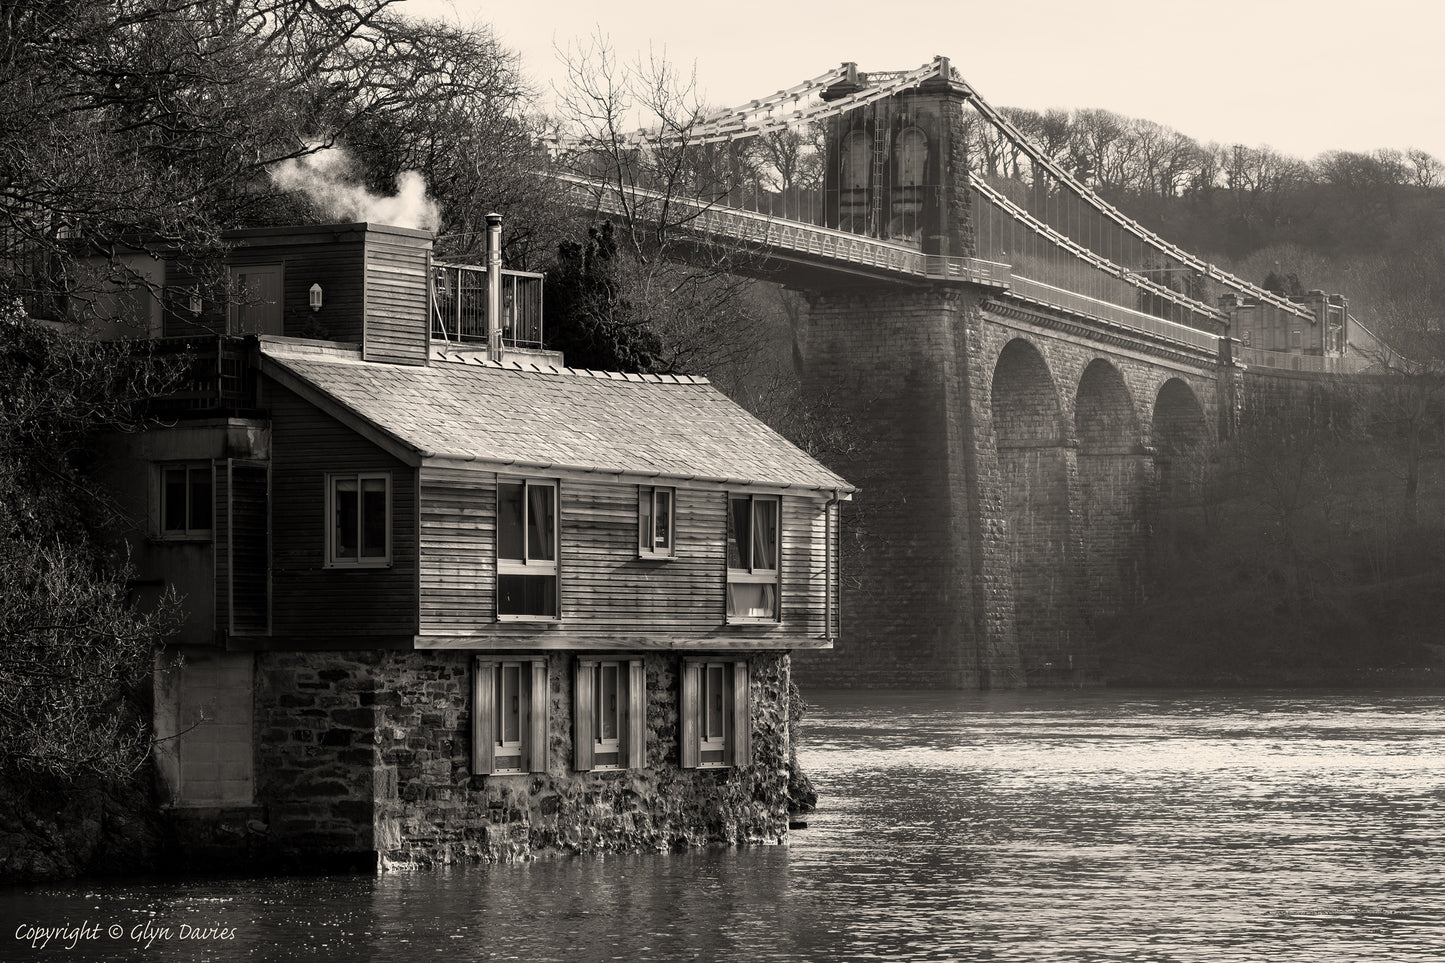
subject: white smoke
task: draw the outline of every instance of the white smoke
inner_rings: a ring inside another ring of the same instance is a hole
[[[351,178],[351,159],[341,147],[330,147],[299,158],[282,161],[271,167],[269,173],[274,183],[283,190],[302,191],[324,211],[327,217],[339,220],[367,221],[436,232],[440,227],[441,211],[439,204],[429,196],[424,177],[417,171],[402,172],[396,179],[396,193],[388,197],[376,195]]]

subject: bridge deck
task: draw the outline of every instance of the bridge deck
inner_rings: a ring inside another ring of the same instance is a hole
[[[911,279],[962,281],[992,288],[1009,298],[1124,328],[1212,353],[1218,349],[1218,335],[1012,274],[1010,265],[976,258],[927,255],[910,246],[807,223],[685,198],[672,197],[637,187],[631,192],[638,201],[662,203],[684,211],[679,229],[711,237],[729,239],[792,256],[804,256],[816,262],[867,269],[879,274]],[[573,193],[574,203],[591,205],[601,212],[616,215],[626,213],[616,194],[594,181],[574,175],[557,174]]]

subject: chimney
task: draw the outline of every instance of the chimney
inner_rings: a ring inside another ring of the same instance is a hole
[[[502,305],[501,214],[489,212],[486,216],[487,228],[487,297],[486,310],[488,322],[488,355],[491,360],[499,361],[502,357]]]

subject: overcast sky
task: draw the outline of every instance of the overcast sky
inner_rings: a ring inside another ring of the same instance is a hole
[[[1308,160],[1328,149],[1422,148],[1445,161],[1445,54],[1441,54],[1445,5],[1424,0],[1148,0],[1102,0],[1092,3],[1055,0],[881,0],[875,3],[811,0],[533,0],[409,0],[402,10],[421,15],[492,24],[500,41],[521,54],[524,69],[544,93],[565,76],[555,52],[600,30],[626,60],[655,51],[685,70],[695,69],[698,86],[711,106],[733,106],[810,78],[846,60],[865,70],[911,69],[943,54],[991,104],[1039,109],[1097,107],[1162,123],[1203,142],[1265,145]]]

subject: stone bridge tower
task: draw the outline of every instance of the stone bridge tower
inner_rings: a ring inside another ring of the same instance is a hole
[[[976,688],[1087,683],[1098,678],[1092,626],[1137,595],[1139,569],[1161,468],[1206,444],[1214,435],[1216,357],[1098,331],[1086,321],[1008,297],[1006,283],[838,274],[798,282],[811,307],[803,352],[804,388],[849,434],[850,451],[832,466],[863,490],[845,510],[842,636],[833,651],[794,655],[799,679],[814,685]],[[951,78],[945,61],[939,74],[916,87],[832,117],[828,140],[824,226],[917,245],[926,256],[969,257],[975,254],[963,105],[969,89]],[[852,69],[826,96],[839,99],[866,90],[871,78]]]

